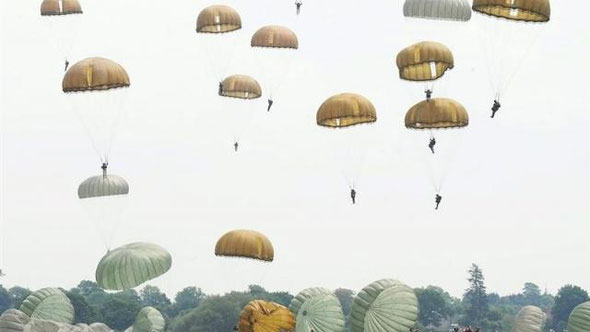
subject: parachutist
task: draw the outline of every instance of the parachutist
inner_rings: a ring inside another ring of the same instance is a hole
[[[434,147],[436,143],[436,141],[434,137],[432,137],[429,142],[428,146],[434,155],[435,151],[434,153]]]
[[[103,172],[103,177],[106,177],[107,176],[107,172],[108,162],[103,162],[103,165],[102,163],[101,168]]]
[[[269,112],[273,104],[273,100],[272,99],[268,99],[268,103],[267,112]]]
[[[442,199],[442,198],[443,197],[438,194],[436,194],[435,199],[436,205],[435,209],[438,210],[439,205]]]
[[[237,141],[235,142],[234,143],[234,149],[236,153],[238,151],[238,147],[239,145]]]
[[[218,93],[218,95],[222,96],[223,94],[223,83],[221,82],[219,82]]]
[[[425,92],[427,100],[430,100],[432,95],[433,91],[429,89],[425,90]]]
[[[492,108],[491,107],[492,113],[491,118],[494,118],[496,112],[500,109],[501,105],[498,100],[494,100]]]
[[[67,71],[67,70],[69,66],[69,62],[66,58],[65,63],[64,72]]]
[[[352,200],[352,203],[355,204],[356,193],[355,189],[351,189],[350,195]]]
[[[0,270],[0,277],[4,277],[5,275],[2,270],[1,268]]]
[[[296,7],[296,14],[299,15],[300,13],[301,8],[302,4],[302,1],[301,0],[297,0],[295,3]]]

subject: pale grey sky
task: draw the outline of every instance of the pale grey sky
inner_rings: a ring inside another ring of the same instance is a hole
[[[490,120],[491,92],[479,38],[477,14],[467,25],[419,25],[402,17],[402,1],[305,0],[300,18],[295,17],[293,0],[225,1],[240,12],[244,26],[231,72],[256,75],[248,39],[259,26],[271,23],[287,25],[299,35],[300,47],[271,114],[264,112],[265,102],[261,100],[249,132],[243,135],[240,154],[233,154],[226,115],[219,111],[216,80],[206,68],[209,58],[198,48],[195,21],[199,10],[212,3],[201,1],[81,1],[84,11],[80,36],[69,58],[72,63],[90,56],[106,56],[125,66],[131,78],[125,116],[111,154],[111,172],[125,177],[131,185],[128,203],[114,246],[136,241],[156,242],[173,254],[172,270],[149,284],[161,286],[170,296],[184,286],[195,285],[207,292],[221,292],[258,282],[269,289],[295,291],[312,286],[359,288],[382,277],[398,278],[412,286],[439,285],[458,297],[466,287],[466,270],[473,261],[483,268],[489,290],[505,294],[518,292],[525,282],[534,282],[552,292],[569,282],[590,290],[589,242],[590,154],[586,132],[590,119],[587,58],[590,50],[590,30],[587,19],[590,3],[577,1],[552,1],[552,21],[544,27],[503,99],[503,107],[494,120]],[[74,287],[81,279],[94,279],[95,268],[106,249],[75,194],[79,182],[100,172],[99,163],[80,122],[61,93],[63,58],[39,15],[39,1],[2,1],[1,201],[3,286],[23,285],[34,289],[46,286]],[[440,136],[439,147],[445,150],[445,135],[460,137],[449,161],[440,211],[433,211],[434,193],[424,161],[428,159],[427,134],[404,129],[404,112],[421,98],[420,86],[412,88],[398,78],[394,57],[400,49],[425,38],[440,41],[452,49],[457,65],[436,88],[435,95],[455,98],[467,108],[471,121],[468,129]],[[373,101],[379,117],[362,142],[368,146],[358,190],[358,205],[351,206],[339,162],[329,150],[330,133],[315,125],[315,112],[326,98],[340,92],[358,92]],[[236,228],[252,228],[267,234],[275,246],[275,261],[258,273],[244,260],[223,261],[213,255],[215,242],[224,232]]]

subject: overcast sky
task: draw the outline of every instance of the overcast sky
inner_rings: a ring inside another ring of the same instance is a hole
[[[402,0],[378,1],[306,0],[297,20],[292,0],[228,1],[242,16],[244,27],[238,39],[230,72],[257,75],[248,39],[258,27],[270,23],[287,25],[297,33],[301,45],[282,84],[272,112],[265,113],[265,101],[260,99],[249,131],[241,136],[240,153],[234,154],[228,127],[232,119],[220,109],[216,78],[207,68],[210,59],[198,45],[195,23],[198,12],[211,3],[196,1],[81,1],[85,13],[80,17],[79,38],[68,58],[72,63],[90,56],[105,56],[123,65],[131,77],[125,114],[111,153],[110,170],[128,180],[131,192],[113,246],[136,241],[152,241],[168,249],[174,258],[170,272],[152,282],[171,294],[193,284],[208,292],[221,292],[258,282],[269,289],[296,292],[310,286],[361,288],[378,278],[397,278],[414,287],[437,285],[459,297],[467,286],[467,269],[474,262],[482,266],[489,290],[502,294],[517,293],[527,281],[553,292],[568,282],[590,290],[590,210],[588,126],[590,122],[588,94],[590,34],[587,16],[590,6],[586,1],[552,1],[552,21],[542,28],[502,101],[503,107],[493,120],[489,118],[492,95],[478,28],[482,18],[475,14],[471,22],[461,25],[420,25],[402,16]],[[95,267],[107,249],[76,195],[79,182],[100,172],[99,163],[82,124],[61,91],[63,56],[39,14],[40,1],[2,1],[1,200],[3,286],[23,285],[33,289],[47,286],[74,287],[81,279],[94,279]],[[439,151],[450,154],[443,164],[445,177],[441,209],[434,212],[434,193],[429,172],[428,133],[406,130],[402,123],[407,109],[422,98],[421,88],[399,80],[394,60],[399,49],[428,38],[448,45],[455,55],[455,66],[436,87],[435,96],[451,97],[462,103],[471,115],[468,129],[437,135]],[[362,129],[366,155],[357,185],[358,205],[351,206],[338,147],[329,145],[332,132],[315,126],[315,113],[324,99],[339,92],[356,92],[369,98],[377,108],[378,122]],[[275,246],[275,261],[264,266],[241,260],[224,260],[213,255],[215,243],[224,232],[236,228],[253,228],[266,234]]]

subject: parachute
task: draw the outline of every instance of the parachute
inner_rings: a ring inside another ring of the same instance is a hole
[[[255,66],[261,67],[258,74],[262,79],[262,83],[266,92],[267,98],[272,101],[275,95],[279,93],[280,84],[284,81],[285,77],[288,73],[291,61],[295,55],[294,51],[299,48],[299,42],[297,36],[293,31],[286,27],[275,25],[268,25],[257,30],[251,37],[251,47],[260,52],[256,52]],[[267,110],[269,111],[272,105],[269,101],[269,106]]]
[[[434,99],[422,101],[410,108],[406,114],[405,119],[405,127],[411,129],[434,129],[457,128],[464,127],[469,124],[469,120],[468,113],[462,105],[452,99],[440,98],[434,98]]]
[[[100,261],[96,270],[96,281],[101,288],[108,290],[123,290],[136,287],[147,281],[158,277],[165,273],[170,269],[172,262],[171,254],[163,248],[155,244],[138,242],[125,245],[108,252]]]
[[[435,80],[443,76],[446,71],[454,67],[454,60],[453,55],[447,47],[440,43],[427,41],[423,41],[410,46],[400,51],[397,56],[396,63],[399,70],[399,75],[401,79],[411,81],[424,81]]]
[[[81,199],[92,198],[96,198],[108,196],[125,195],[129,194],[129,186],[126,180],[117,175],[107,174],[106,166],[102,175],[92,176],[81,183],[78,188],[78,197]]]
[[[352,93],[343,93],[332,96],[322,103],[316,114],[316,122],[318,126],[333,129],[325,139],[330,141],[331,151],[335,153],[339,164],[343,165],[342,168],[343,175],[349,187],[353,190],[358,183],[364,158],[368,144],[366,141],[368,134],[361,124],[370,124],[377,121],[377,116],[375,108],[371,102],[366,98],[360,95]]]
[[[577,305],[569,316],[567,327],[568,332],[585,332],[590,331],[590,301]]]
[[[271,262],[274,258],[274,250],[271,242],[264,234],[250,230],[233,230],[223,235],[217,242],[215,249],[215,256],[240,257]]]
[[[351,332],[406,332],[415,325],[418,317],[418,300],[412,288],[398,281],[391,279],[382,279],[371,284],[361,290],[357,295],[352,305],[350,320]]]
[[[345,319],[340,302],[332,291],[322,288],[309,288],[302,291],[292,299],[289,308],[295,317],[296,323],[295,328],[295,332],[308,332],[313,330],[315,332],[344,332],[345,328]]]
[[[471,18],[471,9],[468,0],[405,0],[403,8],[403,12],[405,17],[436,20],[461,21],[469,21]]]
[[[544,312],[539,308],[535,306],[524,306],[518,313],[516,317],[515,323],[513,327],[513,332],[541,332],[545,323],[546,316]]]
[[[128,328],[125,332],[163,332],[165,329],[165,320],[161,313],[156,309],[152,307],[148,306],[141,309],[137,316],[135,321],[132,327]]]
[[[74,321],[74,307],[66,294],[59,289],[55,288],[44,288],[34,292],[25,298],[19,309],[21,311],[31,318],[46,320],[63,323],[70,324]]]
[[[220,96],[225,97],[222,105],[224,110],[229,110],[229,118],[226,122],[230,125],[232,135],[237,143],[252,120],[254,107],[254,100],[260,98],[262,94],[262,89],[257,81],[252,77],[245,75],[232,75],[222,80],[219,92]]]
[[[293,315],[288,309],[281,305],[276,303],[260,300],[253,300],[245,306],[239,316],[238,331],[241,332],[278,332],[282,330],[292,330],[295,326],[295,321]]]
[[[198,48],[195,52],[205,52],[209,59],[209,67],[213,72],[215,78],[221,81],[226,75],[228,68],[234,54],[234,49],[237,43],[237,38],[242,27],[242,22],[239,13],[234,9],[225,5],[213,5],[205,8],[198,14],[196,25],[196,29],[199,39]]]
[[[487,65],[490,82],[494,95],[494,100],[498,102],[508,89],[511,82],[521,66],[528,58],[527,54],[536,38],[541,32],[540,25],[550,20],[550,0],[474,0],[472,7],[473,11],[480,14],[477,21],[481,31],[482,48],[485,52],[485,58]]]
[[[99,332],[112,332],[114,331],[104,324],[100,323],[95,323],[88,325],[81,323],[74,325],[47,320],[31,318],[21,311],[14,309],[7,309],[0,317],[0,331],[5,332],[21,332],[25,331],[30,332]]]
[[[76,14],[82,14],[83,12],[81,6],[77,0],[43,0],[40,10],[41,16],[58,16]]]

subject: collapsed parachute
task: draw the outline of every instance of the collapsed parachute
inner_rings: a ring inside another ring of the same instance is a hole
[[[569,316],[567,327],[568,332],[585,332],[590,331],[590,301],[577,305]]]
[[[524,306],[518,313],[516,317],[513,329],[513,332],[541,332],[545,323],[546,316],[544,312],[539,308],[535,306]]]
[[[132,327],[128,328],[125,332],[163,332],[165,329],[165,320],[161,313],[156,309],[152,307],[148,306],[143,308],[142,308],[136,317],[136,319]]]
[[[350,320],[351,332],[407,332],[415,325],[418,317],[418,300],[412,288],[396,280],[390,279],[382,279],[371,284],[361,290],[357,295],[354,301],[351,309]]]
[[[345,319],[340,302],[332,291],[322,288],[309,288],[302,291],[292,299],[289,308],[295,317],[296,323],[295,328],[295,332],[307,332],[311,331],[318,332],[344,332],[345,328]]]
[[[0,317],[0,331],[5,332],[21,332],[25,331],[30,332],[110,332],[114,331],[104,324],[100,323],[95,323],[88,325],[82,323],[74,325],[47,320],[31,318],[21,311],[14,309],[7,309]]]
[[[278,332],[282,330],[292,330],[295,326],[295,321],[293,315],[288,309],[281,305],[276,303],[260,300],[253,300],[245,306],[239,316],[238,331],[241,332]]]
[[[271,262],[274,258],[274,250],[271,242],[264,234],[250,230],[233,230],[223,235],[217,242],[215,248],[215,256],[240,257]]]
[[[34,292],[25,298],[19,309],[24,313],[31,318],[46,320],[63,323],[70,324],[74,321],[74,308],[70,300],[64,292],[57,288],[44,288]]]
[[[162,275],[170,269],[172,262],[171,254],[163,248],[155,244],[138,242],[125,245],[108,252],[100,261],[97,267],[95,276],[97,283],[101,288],[109,290],[123,290],[136,287],[147,281]]]

